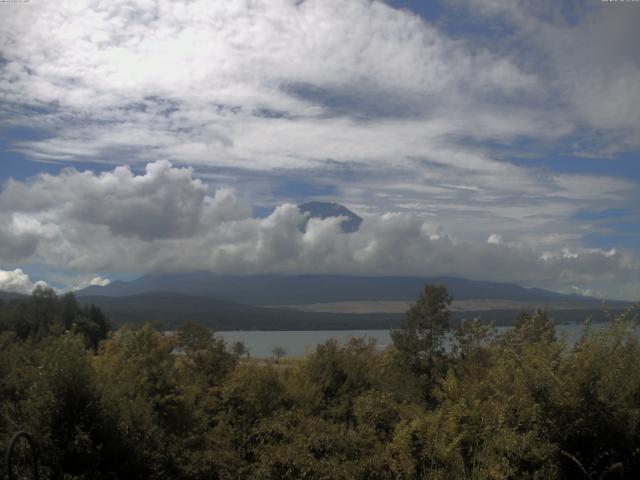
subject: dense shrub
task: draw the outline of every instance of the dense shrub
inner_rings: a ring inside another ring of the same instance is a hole
[[[136,329],[124,327],[108,335],[108,319],[97,310],[79,308],[71,296],[60,298],[41,290],[30,299],[0,305],[0,448],[5,449],[11,433],[24,428],[37,438],[44,478],[129,479],[363,479],[538,478],[638,478],[640,474],[640,348],[631,311],[596,332],[586,323],[581,339],[572,347],[557,337],[549,312],[539,311],[521,313],[513,329],[498,336],[492,326],[469,320],[452,330],[448,325],[450,297],[442,287],[427,287],[393,336],[394,344],[382,350],[360,338],[343,345],[328,340],[305,358],[276,363],[268,359],[242,359],[208,329],[188,323],[175,335],[165,335],[149,325]]]

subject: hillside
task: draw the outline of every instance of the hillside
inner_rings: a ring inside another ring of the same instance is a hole
[[[595,298],[577,295],[568,295],[537,288],[525,288],[515,284],[479,281],[450,277],[405,277],[383,276],[373,277],[338,275],[226,275],[204,272],[150,274],[128,282],[116,281],[105,287],[93,286],[77,292],[78,297],[93,295],[120,297],[162,291],[213,298],[225,301],[254,305],[303,305],[317,303],[361,301],[413,301],[421,291],[425,283],[444,284],[455,300],[497,299],[515,301],[534,302],[542,304],[557,303],[567,303],[591,308],[600,306],[601,301]],[[611,302],[611,305],[624,306],[626,302]]]
[[[188,321],[193,321],[221,331],[228,330],[362,330],[385,329],[397,327],[404,313],[373,313],[361,314],[353,313],[304,311],[285,308],[266,308],[221,301],[209,298],[166,292],[152,292],[124,297],[86,296],[79,298],[81,304],[96,304],[111,318],[114,325],[118,326],[125,323],[140,324],[147,322],[156,322],[166,329],[174,329]],[[519,312],[519,309],[496,309],[494,310],[478,310],[452,311],[452,322],[456,323],[465,318],[479,318],[485,321],[493,321],[498,325],[511,325]],[[599,308],[570,308],[562,310],[555,310],[551,313],[558,323],[568,323],[583,322],[588,317],[597,322],[607,320],[604,312]],[[620,308],[611,308],[612,313],[621,312]]]
[[[174,329],[188,321],[199,323],[220,331],[233,330],[365,330],[397,328],[407,309],[394,302],[392,309],[371,308],[364,302],[347,304],[350,308],[336,304],[288,305],[284,306],[262,307],[230,302],[208,297],[169,292],[157,291],[125,296],[85,295],[77,298],[82,305],[96,305],[106,313],[115,327],[128,323],[140,325],[147,322],[157,323],[163,329]],[[484,321],[492,321],[499,325],[511,325],[521,309],[531,310],[536,305],[532,303],[524,304],[516,308],[515,304],[503,301],[462,301],[452,303],[452,320],[454,324],[464,319],[479,318]],[[599,305],[578,307],[569,303],[563,308],[552,307],[552,315],[558,323],[570,323],[581,322],[590,317],[594,322],[604,321],[607,317]],[[13,302],[27,297],[23,295],[0,291],[0,302]],[[610,311],[615,314],[622,312],[621,306],[611,306]]]
[[[14,292],[0,291],[0,300],[5,300],[5,301],[24,298],[26,297],[26,295]]]
[[[386,329],[396,325],[402,316],[395,314],[372,314],[367,315],[332,313],[301,312],[287,309],[263,308],[223,301],[210,298],[167,292],[151,292],[123,297],[85,296],[78,299],[83,304],[95,304],[105,311],[115,325],[127,323],[139,324],[150,321],[159,323],[165,328],[175,328],[187,321],[193,321],[220,330],[320,330],[343,329]]]

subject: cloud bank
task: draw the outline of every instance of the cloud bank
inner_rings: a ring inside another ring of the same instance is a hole
[[[143,173],[135,174],[126,166],[98,174],[67,169],[59,175],[40,175],[27,182],[9,181],[0,194],[0,210],[12,212],[0,231],[6,237],[37,239],[25,261],[82,272],[175,271],[207,269],[218,272],[239,273],[277,272],[284,273],[324,273],[423,275],[453,275],[475,279],[506,281],[570,290],[574,287],[597,289],[609,295],[632,297],[640,279],[640,263],[629,251],[581,249],[536,250],[523,244],[506,242],[495,234],[478,242],[455,239],[432,220],[407,213],[393,213],[366,217],[357,233],[342,233],[339,218],[310,219],[304,232],[300,229],[307,217],[293,204],[281,204],[267,218],[254,218],[236,193],[222,188],[214,192],[194,177],[191,170],[162,161],[147,165]],[[15,270],[6,285],[20,284],[23,292],[32,286],[19,270]],[[2,265],[16,263],[14,252],[6,252],[0,259]],[[96,278],[94,284],[104,283],[106,279]]]

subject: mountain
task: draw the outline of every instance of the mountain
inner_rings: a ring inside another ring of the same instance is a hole
[[[27,295],[19,293],[14,292],[0,291],[0,300],[4,300],[5,301],[19,299],[25,298],[28,296]]]
[[[81,304],[95,304],[107,314],[115,327],[125,324],[141,324],[147,322],[156,322],[166,329],[175,329],[187,321],[193,321],[221,331],[228,330],[361,330],[387,329],[397,327],[404,315],[403,313],[370,313],[366,314],[313,312],[282,308],[258,307],[222,301],[210,298],[166,292],[153,292],[123,297],[87,296],[79,298]],[[512,325],[519,311],[507,308],[497,310],[467,311],[453,311],[451,320],[454,324],[465,318],[479,318],[486,321],[493,321],[498,325]],[[579,308],[551,312],[559,323],[569,323],[582,322],[589,316],[595,322],[607,320],[604,312],[598,308],[589,309]],[[611,313],[621,313],[620,309],[612,308]]]
[[[341,230],[345,233],[350,233],[358,230],[363,219],[353,212],[344,206],[333,202],[323,202],[313,201],[298,205],[298,209],[303,213],[309,214],[309,218],[315,218],[324,219],[334,217],[347,217],[341,224]],[[275,209],[273,206],[254,206],[253,211],[253,215],[257,218],[264,218],[272,214]],[[308,220],[301,227],[301,231],[305,231]]]
[[[455,300],[497,299],[545,304],[558,303],[594,307],[599,307],[601,301],[595,298],[577,295],[568,295],[537,288],[526,288],[513,284],[470,280],[451,277],[403,277],[383,276],[373,277],[337,275],[226,275],[206,272],[150,274],[129,282],[117,281],[103,287],[92,286],[76,292],[77,297],[92,295],[119,297],[162,291],[217,299],[223,301],[254,305],[303,305],[317,303],[359,301],[414,301],[426,283],[441,284],[445,285]],[[625,302],[609,302],[613,305],[629,305]]]
[[[363,219],[347,208],[337,203],[321,202],[308,202],[298,206],[301,212],[309,214],[310,218],[317,218],[324,219],[332,217],[347,217],[341,224],[342,232],[349,233],[357,231]]]
[[[401,316],[397,314],[374,314],[365,315],[355,314],[302,312],[288,309],[264,308],[222,301],[210,298],[167,292],[152,292],[124,297],[86,296],[79,298],[81,304],[94,304],[101,308],[117,327],[125,323],[138,324],[146,322],[159,322],[164,328],[173,329],[188,321],[192,321],[209,326],[217,330],[328,330],[351,329],[387,329],[398,325]]]
[[[205,272],[148,274],[133,281],[117,281],[103,287],[92,286],[75,293],[80,303],[98,305],[111,318],[115,326],[127,323],[138,324],[153,320],[169,330],[189,320],[210,326],[218,330],[295,330],[386,329],[398,325],[409,303],[415,300],[426,283],[445,284],[454,298],[453,321],[469,318],[480,318],[501,325],[511,325],[521,308],[529,309],[537,305],[549,306],[558,322],[581,322],[590,316],[594,322],[606,319],[598,299],[576,295],[567,295],[536,288],[525,288],[514,284],[478,281],[449,277],[369,277],[337,275],[225,275]],[[625,302],[609,302],[611,314],[618,314],[631,303]],[[25,297],[18,294],[0,292],[0,298],[8,299]],[[387,310],[385,302],[393,307]]]

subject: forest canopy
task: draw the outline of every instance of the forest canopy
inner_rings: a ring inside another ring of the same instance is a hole
[[[427,285],[392,336],[393,344],[383,350],[364,338],[353,338],[344,345],[330,339],[303,358],[251,359],[239,345],[227,345],[208,328],[188,322],[174,335],[167,335],[148,324],[111,331],[109,320],[97,306],[79,306],[72,294],[57,296],[51,290],[37,288],[31,297],[0,302],[0,453],[3,460],[13,432],[24,430],[33,435],[38,447],[42,478],[87,479],[376,479],[521,478],[638,478],[640,471],[640,354],[634,310],[611,319],[605,329],[595,331],[587,321],[575,346],[558,337],[549,311],[539,310],[520,314],[511,330],[498,334],[492,326],[472,319],[450,327],[450,296],[443,286]]]

